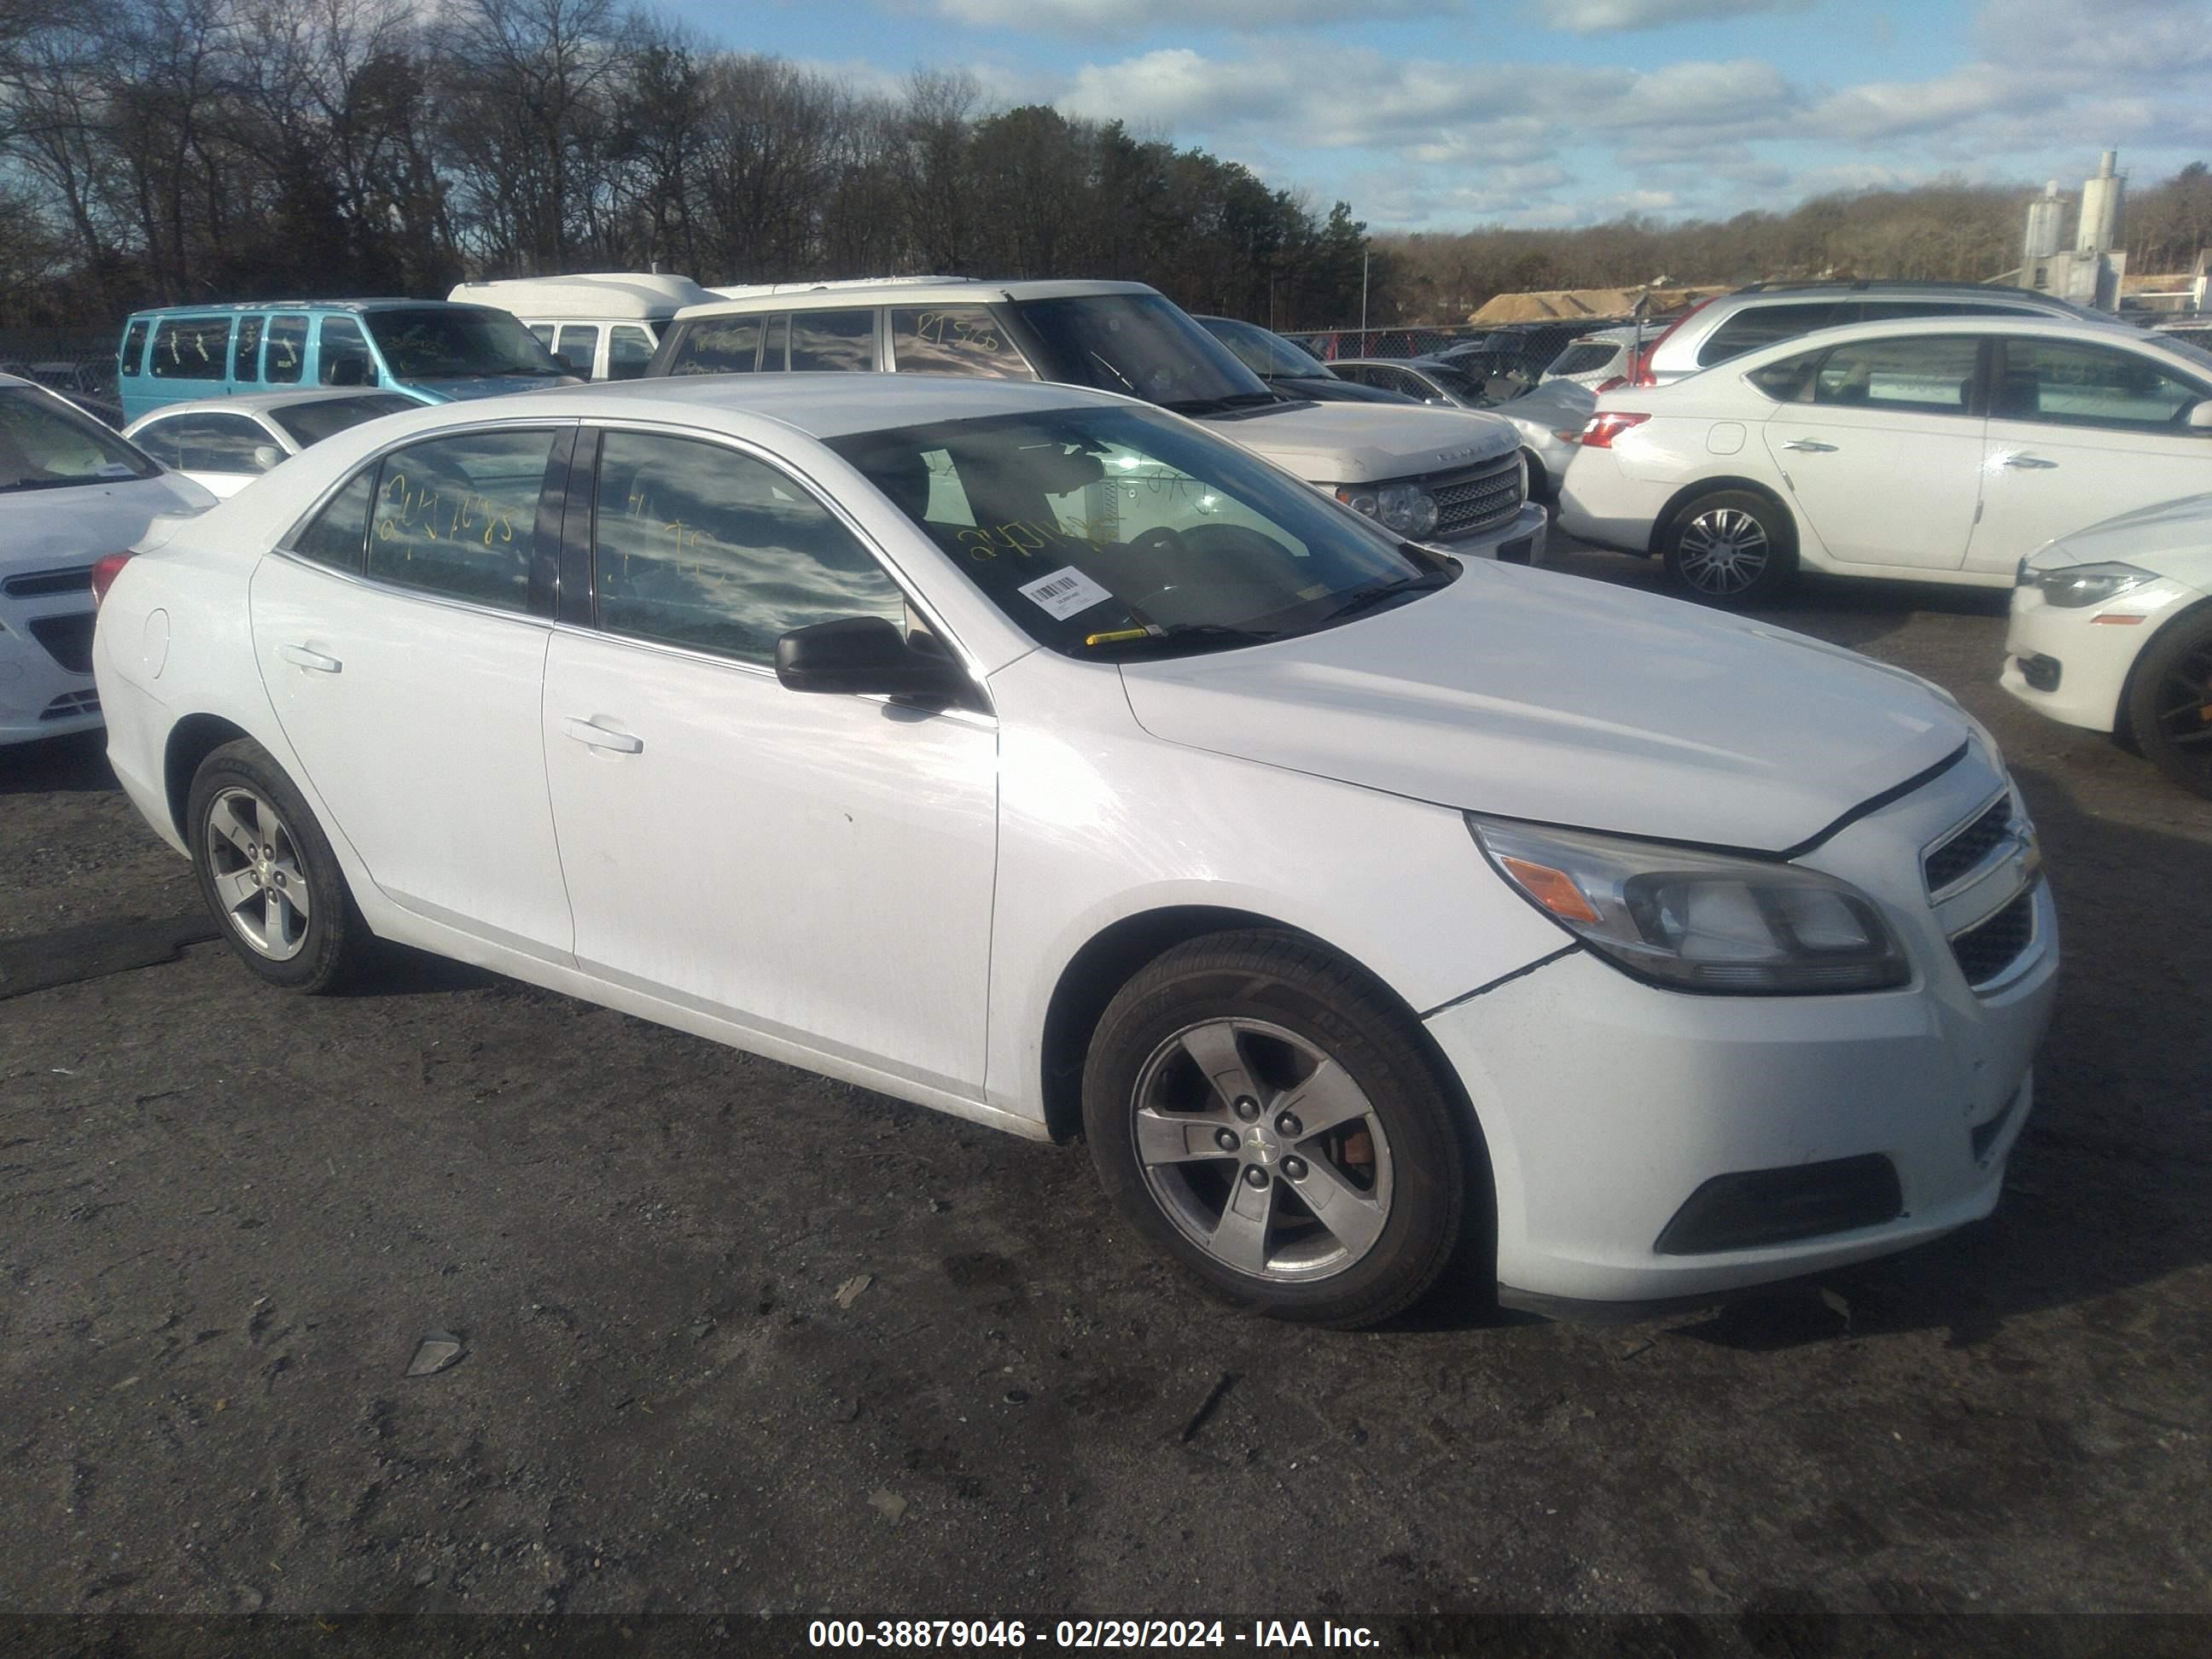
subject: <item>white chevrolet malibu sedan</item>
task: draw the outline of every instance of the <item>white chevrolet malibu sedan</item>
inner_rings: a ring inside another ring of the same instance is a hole
[[[1103,1182],[1134,1226],[1229,1300],[1292,1319],[1353,1326],[1405,1308],[1468,1241],[1513,1304],[1553,1310],[1710,1294],[1894,1250],[1990,1212],[2025,1115],[2057,968],[2057,931],[2030,825],[1989,737],[1942,691],[1837,648],[1659,599],[1411,545],[1198,424],[1142,403],[1056,385],[859,375],[659,380],[543,392],[395,416],[333,437],[113,572],[94,650],[117,774],[155,831],[189,858],[240,960],[274,986],[320,990],[352,967],[371,934],[424,948],[1020,1134],[1086,1138]]]

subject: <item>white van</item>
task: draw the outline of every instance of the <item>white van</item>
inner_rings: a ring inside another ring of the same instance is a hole
[[[899,278],[739,289],[685,308],[668,328],[650,373],[655,376],[766,372],[913,372],[991,376],[1078,385],[1141,398],[1206,424],[1407,539],[1436,544],[1456,555],[1533,565],[1544,555],[1547,514],[1528,499],[1528,480],[1516,429],[1492,414],[1411,405],[1314,402],[1276,394],[1197,322],[1153,289],[1136,283],[1079,280],[990,282],[963,278]],[[1113,481],[1119,520],[1163,507],[1154,481],[1138,475]]]
[[[447,298],[454,302],[491,306],[512,313],[576,374],[595,381],[637,378],[644,374],[667,324],[682,308],[710,301],[714,295],[688,277],[653,273],[612,272],[457,284]]]

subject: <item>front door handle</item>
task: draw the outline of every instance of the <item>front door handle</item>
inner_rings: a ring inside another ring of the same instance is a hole
[[[2022,453],[2015,453],[2006,456],[2002,465],[2010,468],[2040,470],[2054,469],[2058,465],[2057,462]]]
[[[342,672],[342,662],[337,659],[302,646],[283,645],[279,647],[277,653],[283,660],[309,671],[334,675]]]
[[[627,754],[641,753],[644,745],[641,738],[634,735],[612,730],[592,720],[570,716],[564,722],[564,731],[568,736],[594,748]]]
[[[1784,450],[1810,453],[1834,453],[1838,447],[1812,439],[1793,439],[1780,445]]]

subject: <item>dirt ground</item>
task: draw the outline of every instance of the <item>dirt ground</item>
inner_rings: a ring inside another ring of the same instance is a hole
[[[2212,1612],[2212,811],[2104,740],[2036,720],[1995,688],[2005,595],[1828,587],[1805,593],[1775,618],[1937,678],[1997,732],[2042,827],[2068,959],[2032,1119],[1996,1217],[1930,1248],[1729,1310],[1608,1328],[1500,1316],[1463,1291],[1380,1334],[1316,1334],[1222,1314],[1134,1243],[1107,1212],[1081,1150],[1031,1145],[473,970],[408,957],[361,994],[301,1000],[263,989],[211,938],[187,876],[116,793],[95,739],[0,754],[0,1610],[18,1613],[770,1611],[843,1615],[1684,1612],[1741,1622],[1770,1613]],[[1583,553],[1579,574],[1648,585],[1638,562]],[[405,1375],[429,1333],[461,1345],[449,1368]]]

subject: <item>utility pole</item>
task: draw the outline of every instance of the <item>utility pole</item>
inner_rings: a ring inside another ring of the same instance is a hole
[[[1369,271],[1371,260],[1371,251],[1363,249],[1363,270],[1360,329],[1362,338],[1360,350],[1363,356],[1368,355],[1366,335],[1368,319]]]

